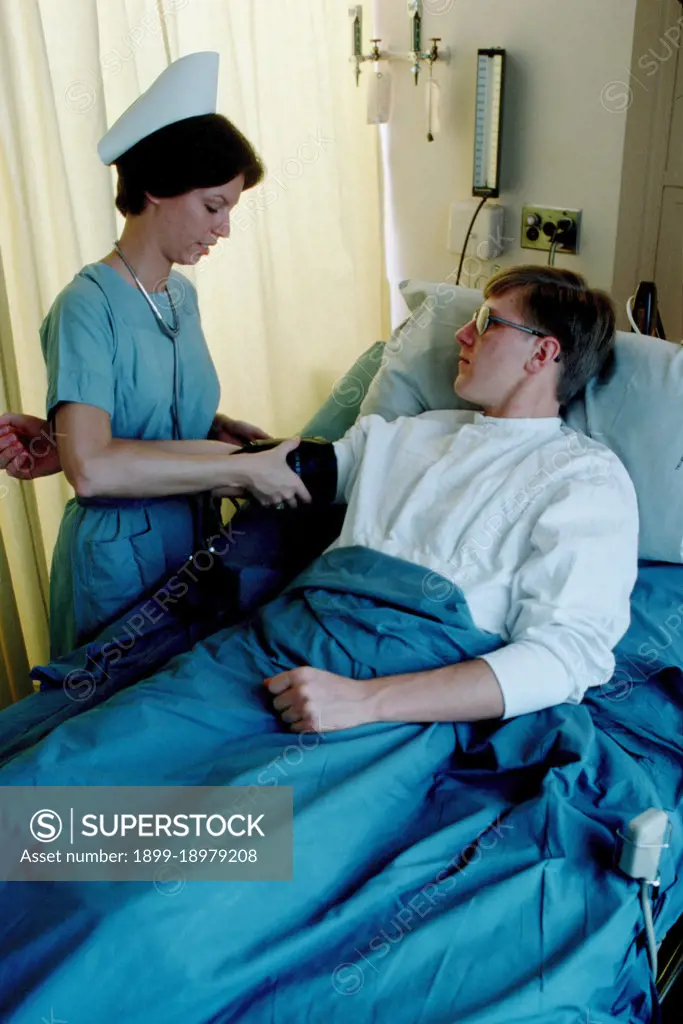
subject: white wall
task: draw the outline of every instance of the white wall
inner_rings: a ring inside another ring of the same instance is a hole
[[[447,227],[450,202],[471,197],[476,54],[478,47],[504,47],[508,53],[500,200],[506,208],[506,235],[514,237],[496,264],[545,263],[548,255],[519,248],[521,211],[525,202],[583,209],[581,252],[577,257],[559,255],[555,263],[583,272],[593,286],[612,287],[626,119],[624,98],[627,83],[633,44],[636,0],[424,0],[423,50],[434,35],[452,50],[450,65],[434,67],[441,87],[441,134],[433,143],[426,142],[425,71],[416,89],[407,63],[392,61],[393,103],[390,123],[382,128],[386,170],[391,181],[386,196],[387,226],[394,231],[387,254],[394,324],[406,314],[396,291],[397,281],[410,276],[442,280],[457,267],[458,257],[447,251]],[[364,4],[365,34],[382,37],[382,49],[408,52],[410,36],[406,0],[374,0],[374,18],[368,3]],[[365,89],[370,66],[365,64],[361,84]],[[493,264],[483,266],[483,278],[493,273]]]

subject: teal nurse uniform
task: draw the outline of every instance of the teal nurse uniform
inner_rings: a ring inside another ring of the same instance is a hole
[[[106,264],[96,263],[85,266],[55,300],[41,327],[41,341],[48,371],[47,415],[50,419],[61,402],[78,402],[102,408],[110,415],[112,437],[145,440],[206,439],[217,410],[220,392],[218,379],[201,327],[195,288],[183,275],[172,271],[168,284],[181,328],[174,340],[163,332],[142,293]],[[97,634],[101,627],[121,614],[166,575],[184,565],[201,537],[200,511],[204,503],[198,495],[152,499],[71,501],[67,502],[53,556],[50,587],[50,629],[51,657],[59,657]],[[153,301],[169,324],[174,318],[165,292],[153,294]]]

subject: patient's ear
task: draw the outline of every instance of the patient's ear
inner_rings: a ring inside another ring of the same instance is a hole
[[[561,355],[561,349],[559,341],[553,336],[548,336],[543,338],[539,338],[534,352],[529,363],[532,372],[539,372],[554,362],[558,362]]]

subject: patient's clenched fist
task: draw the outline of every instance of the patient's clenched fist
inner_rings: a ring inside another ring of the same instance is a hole
[[[371,703],[372,687],[370,681],[358,681],[308,666],[303,666],[279,674],[264,681],[273,698],[273,708],[283,722],[294,732],[325,732],[350,728],[371,722]]]
[[[10,412],[0,415],[0,470],[6,470],[9,476],[19,480],[27,480],[54,474],[61,471],[61,467],[56,439],[59,435],[55,434],[50,423],[37,417]]]

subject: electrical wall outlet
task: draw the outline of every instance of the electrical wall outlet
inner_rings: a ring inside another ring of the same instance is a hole
[[[525,205],[522,212],[521,237],[521,248],[550,252],[554,239],[557,243],[556,252],[575,254],[579,252],[581,216],[581,210],[570,210],[532,205]]]

